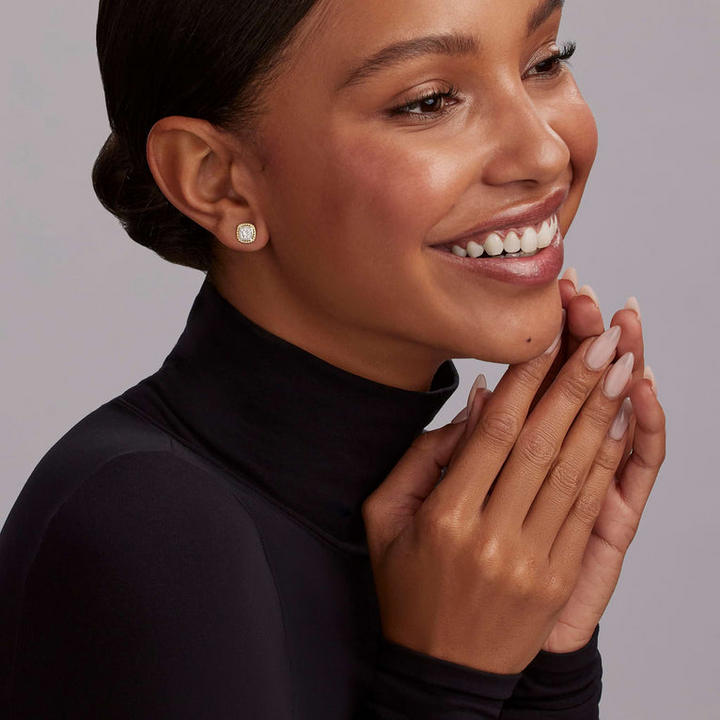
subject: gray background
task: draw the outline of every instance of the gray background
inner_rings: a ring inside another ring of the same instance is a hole
[[[668,416],[668,456],[627,557],[618,587],[601,623],[600,643],[604,667],[603,719],[720,718],[718,589],[718,477],[714,446],[719,430],[716,422],[719,240],[715,228],[718,204],[718,85],[720,5],[716,0],[602,0],[568,0],[561,38],[579,41],[573,68],[600,126],[600,150],[581,210],[567,240],[567,260],[598,293],[607,318],[633,293],[641,302],[649,362],[657,373],[660,395]],[[90,169],[108,130],[94,46],[96,3],[17,3],[5,16],[2,33],[2,242],[0,306],[2,340],[0,520],[1,524],[27,477],[47,449],[81,417],[158,368],[180,333],[203,274],[167,263],[129,240],[115,219],[100,206],[91,189]],[[463,405],[474,376],[481,368],[494,384],[502,369],[472,360],[457,361],[463,384],[431,427],[447,422]]]

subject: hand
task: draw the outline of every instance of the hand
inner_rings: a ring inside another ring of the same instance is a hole
[[[497,674],[521,672],[543,646],[575,588],[588,539],[596,518],[589,508],[600,507],[607,487],[593,481],[579,510],[574,502],[605,441],[608,427],[620,408],[632,367],[630,355],[607,372],[619,336],[618,332],[582,342],[529,415],[529,409],[559,349],[508,369],[493,395],[483,392],[473,404],[468,422],[474,429],[458,451],[465,422],[420,435],[383,483],[362,505],[384,635],[390,640],[424,653]],[[609,450],[616,467],[623,448],[616,442]],[[438,485],[438,475],[447,464],[447,472]]]
[[[610,324],[622,326],[622,334],[617,353],[634,352],[635,362],[630,397],[636,415],[626,435],[626,443],[618,472],[609,484],[606,496],[588,542],[575,589],[542,649],[557,653],[571,652],[587,644],[616,587],[625,554],[636,533],[642,513],[665,455],[665,421],[663,412],[657,400],[654,378],[651,372],[643,383],[644,367],[642,330],[636,304],[630,300],[624,309],[615,314]],[[588,336],[603,331],[601,311],[587,294],[577,295],[577,282],[572,273],[566,274],[560,282],[561,295],[567,314],[567,346],[571,349]]]

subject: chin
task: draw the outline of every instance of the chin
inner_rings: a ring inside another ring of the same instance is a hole
[[[558,297],[551,307],[539,309],[525,317],[515,318],[514,322],[505,322],[501,332],[490,338],[487,333],[480,335],[483,344],[479,347],[469,348],[469,353],[456,354],[455,357],[470,357],[483,361],[505,364],[519,364],[543,353],[554,341],[560,328],[562,320],[562,309]]]

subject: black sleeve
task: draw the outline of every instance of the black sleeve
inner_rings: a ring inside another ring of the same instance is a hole
[[[599,705],[602,689],[602,664],[598,646],[599,624],[587,645],[571,653],[555,653],[540,651],[523,672],[522,677],[504,706],[499,720],[599,720]]]
[[[165,452],[124,455],[107,463],[72,494],[50,522],[28,576],[13,677],[12,718],[199,719],[289,720],[292,716],[292,689],[277,591],[252,519],[230,490],[200,470]]]
[[[517,674],[497,674],[478,670],[431,656],[381,638],[374,680],[370,692],[357,716],[357,720],[496,720],[500,717],[504,700],[510,696],[521,675]]]
[[[358,716],[358,720],[485,720],[595,720],[599,718],[602,667],[597,645],[599,625],[587,645],[571,653],[553,653],[541,651],[520,675],[503,675],[480,671],[432,657],[382,639],[373,687],[366,702]]]

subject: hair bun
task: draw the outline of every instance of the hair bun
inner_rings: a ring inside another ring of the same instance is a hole
[[[104,143],[94,164],[92,172],[92,180],[94,191],[104,207],[118,218],[124,229],[133,240],[157,253],[166,260],[205,271],[210,267],[213,237],[210,233],[180,212],[167,200],[157,185],[146,161],[140,167],[133,159],[128,146],[114,130]]]

